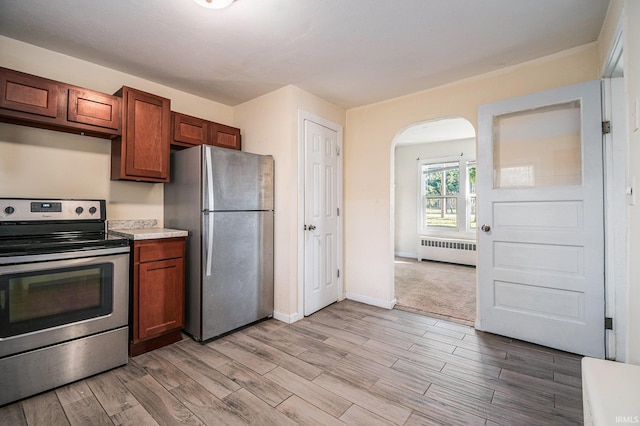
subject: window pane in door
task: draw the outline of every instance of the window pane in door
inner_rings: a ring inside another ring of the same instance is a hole
[[[580,185],[582,180],[581,108],[580,100],[529,110],[495,116],[493,120],[494,149],[493,156],[493,180],[494,188],[511,188]]]

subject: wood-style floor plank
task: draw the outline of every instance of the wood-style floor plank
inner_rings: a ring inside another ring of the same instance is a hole
[[[20,403],[14,403],[8,405],[1,409],[2,413],[0,417],[0,426],[27,426],[27,421],[25,417],[24,412]]]
[[[293,395],[276,408],[291,419],[297,424],[304,425],[345,426],[345,423],[301,398],[295,395]]]
[[[26,422],[30,425],[53,425],[60,426],[71,424],[66,416],[61,404],[55,391],[50,391],[25,400],[21,404],[24,411]],[[4,417],[0,415],[0,418]]]
[[[241,416],[250,424],[256,425],[293,426],[297,424],[285,415],[270,406],[247,390],[243,388],[226,397],[224,401],[240,413]]]
[[[385,380],[379,380],[371,389],[371,391],[386,399],[408,407],[413,410],[413,414],[419,413],[422,415],[413,419],[414,424],[419,418],[426,424],[435,423],[439,424],[464,426],[469,425],[481,425],[485,422],[484,418],[466,412],[456,407],[433,399],[423,394],[412,391]]]
[[[395,424],[402,425],[411,414],[411,410],[399,404],[383,399],[372,393],[362,389],[338,377],[323,373],[312,381],[333,393],[340,395],[348,400]]]
[[[393,422],[386,420],[382,417],[375,414],[355,404],[354,403],[340,418],[345,424],[358,425],[387,426],[394,426]]]
[[[112,416],[125,411],[133,407],[140,405],[138,401],[127,389],[124,385],[117,377],[113,371],[108,371],[106,373],[92,377],[85,381],[104,409],[108,416]]]
[[[272,346],[267,343],[260,341],[245,333],[240,332],[228,337],[231,341],[252,351],[254,354],[278,365],[286,365],[289,370],[301,376],[311,380],[321,374],[322,370]]]
[[[95,396],[92,395],[62,406],[71,425],[80,426],[87,426],[94,425],[98,426],[103,425],[108,425],[112,423],[109,417],[100,404]]]
[[[275,407],[292,395],[292,393],[276,383],[246,367],[238,363],[232,362],[219,367],[219,371],[241,387],[247,389],[253,394],[272,406]]]
[[[313,405],[337,418],[343,414],[348,409],[352,403],[343,397],[324,388],[293,373],[282,367],[278,367],[267,374],[266,377]]]
[[[186,336],[179,342],[130,359],[127,365],[0,408],[0,425],[36,426],[89,424],[126,425],[241,425],[245,424],[408,425],[566,425],[582,423],[581,357],[564,352],[478,331],[471,327],[406,311],[389,310],[347,300],[334,304],[293,324],[285,324],[274,319],[263,321],[203,345]]]
[[[210,365],[195,357],[194,359],[186,360],[175,365],[193,380],[208,390],[213,395],[221,399],[241,388],[241,386],[226,376],[217,369],[212,368]],[[219,365],[218,369],[227,364],[227,363]]]

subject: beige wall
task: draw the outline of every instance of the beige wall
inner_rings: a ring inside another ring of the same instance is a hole
[[[106,140],[1,123],[0,128],[0,196],[9,197],[103,198],[108,201],[108,220],[149,218],[163,221],[163,184],[117,181],[110,181],[110,142]],[[123,84],[171,99],[173,110],[228,124],[233,124],[233,111],[231,107],[189,94],[127,74],[11,39],[0,36],[0,66],[107,93],[115,93]]]
[[[242,129],[244,149],[251,152],[274,155],[275,164],[275,317],[288,323],[300,319],[302,314],[298,307],[299,287],[299,279],[298,259],[300,228],[298,224],[298,186],[299,182],[298,163],[299,159],[298,138],[298,111],[303,110],[343,126],[345,121],[345,114],[344,110],[294,86],[288,86],[237,106],[234,110],[235,125]]]
[[[395,235],[394,254],[416,258],[418,241],[418,198],[419,184],[417,159],[438,159],[448,157],[458,156],[462,153],[475,157],[475,139],[466,139],[401,146],[395,146],[394,167],[394,187]],[[459,238],[467,238],[467,235],[460,235]]]
[[[598,53],[596,43],[582,47],[489,74],[479,76],[444,86],[376,104],[348,110],[345,143],[345,281],[348,297],[364,300],[383,306],[391,306],[394,302],[393,279],[393,257],[391,188],[392,141],[396,133],[411,123],[444,117],[459,116],[467,119],[477,128],[477,110],[479,105],[503,99],[583,81],[599,78]]]

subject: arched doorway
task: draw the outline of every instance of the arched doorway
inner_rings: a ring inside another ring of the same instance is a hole
[[[393,192],[394,206],[394,278],[396,307],[470,324],[475,320],[475,261],[476,257],[475,184],[475,162],[476,150],[475,129],[468,120],[460,117],[453,117],[415,123],[399,132],[394,139],[392,154],[394,158]]]

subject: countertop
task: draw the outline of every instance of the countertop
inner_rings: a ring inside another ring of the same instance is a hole
[[[108,221],[107,228],[109,233],[132,240],[142,240],[167,238],[184,237],[188,236],[188,231],[158,227],[156,219],[149,220],[128,220]]]

